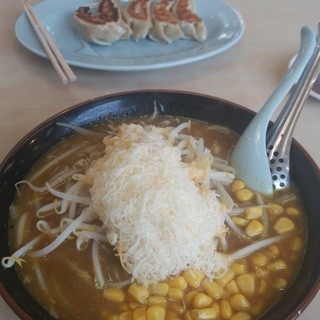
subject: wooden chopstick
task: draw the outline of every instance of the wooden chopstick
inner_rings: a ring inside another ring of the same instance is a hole
[[[29,20],[37,36],[48,56],[48,57],[52,64],[54,68],[62,80],[63,84],[67,84],[69,82],[75,81],[77,78],[65,60],[60,51],[54,42],[46,29],[41,22],[37,17],[31,5],[25,0],[20,0],[20,1]]]

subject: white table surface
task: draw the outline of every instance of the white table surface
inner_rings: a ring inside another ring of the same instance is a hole
[[[241,12],[246,22],[246,30],[241,42],[223,54],[188,65],[154,71],[130,72],[108,72],[74,68],[79,80],[67,86],[61,84],[51,65],[47,60],[34,55],[22,47],[15,38],[14,29],[16,20],[22,11],[19,1],[1,1],[0,2],[0,115],[1,120],[0,133],[0,159],[1,161],[17,141],[36,125],[59,111],[83,101],[99,96],[128,90],[147,89],[172,89],[193,91],[223,98],[240,104],[257,111],[276,87],[286,70],[289,59],[295,54],[299,46],[300,29],[304,24],[316,28],[320,18],[320,0],[275,0],[261,1],[243,0],[239,1],[233,0],[227,1]],[[320,132],[320,102],[310,98],[305,106],[296,128],[294,136],[305,148],[319,165],[320,163],[320,149],[317,142]],[[320,292],[298,320],[315,320],[320,318]],[[0,297],[0,320],[18,320],[16,316]]]

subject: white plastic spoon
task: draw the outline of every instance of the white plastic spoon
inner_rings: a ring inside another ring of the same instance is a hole
[[[231,162],[235,169],[237,177],[245,182],[248,187],[262,194],[271,195],[273,192],[273,185],[266,148],[266,133],[269,122],[273,114],[282,101],[300,77],[311,57],[316,45],[316,36],[314,32],[311,28],[304,26],[301,31],[301,40],[299,52],[296,59],[276,89],[250,123],[240,138],[236,146],[231,155]]]

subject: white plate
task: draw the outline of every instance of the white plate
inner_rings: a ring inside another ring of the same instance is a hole
[[[34,6],[35,11],[52,36],[67,61],[70,65],[93,69],[122,71],[155,69],[174,66],[189,63],[210,57],[225,51],[237,43],[241,38],[244,32],[244,21],[241,14],[221,0],[196,0],[197,14],[204,19],[208,32],[207,40],[201,43],[191,40],[181,39],[171,44],[158,43],[147,39],[136,42],[132,40],[121,40],[109,46],[102,46],[91,44],[83,40],[80,34],[74,29],[72,18],[74,12],[77,8],[98,1],[96,0],[46,0]],[[43,57],[47,57],[24,13],[16,21],[15,32],[20,43],[32,52]]]

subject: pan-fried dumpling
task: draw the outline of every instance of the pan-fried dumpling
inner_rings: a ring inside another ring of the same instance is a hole
[[[74,16],[74,22],[76,27],[86,41],[102,45],[108,45],[120,39],[128,39],[132,32],[129,26],[124,21],[118,4],[118,0],[103,0],[99,5],[98,10],[94,13],[90,11],[90,7],[79,7]]]
[[[162,0],[158,3],[153,4],[151,11],[151,20],[153,25],[148,34],[151,40],[162,41],[170,43],[184,36],[177,19],[171,11],[172,6],[175,0]]]
[[[152,26],[150,15],[150,7],[153,0],[132,0],[123,10],[123,17],[132,30],[132,36],[135,40],[144,39],[147,35],[149,31]]]
[[[204,22],[195,12],[194,0],[176,0],[173,6],[172,11],[177,18],[181,28],[183,31],[185,37],[188,38],[194,39],[198,41],[204,41],[207,37],[207,30],[205,26]]]

